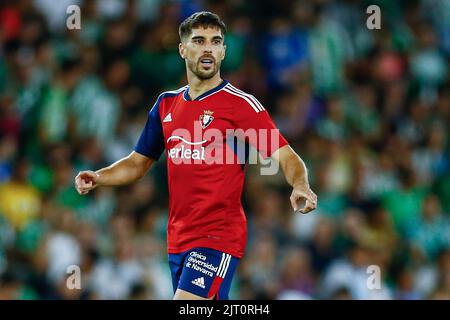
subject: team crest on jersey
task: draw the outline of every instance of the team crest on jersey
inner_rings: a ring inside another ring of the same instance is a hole
[[[208,110],[204,110],[204,114],[202,115],[200,115],[199,119],[201,122],[203,130],[204,129],[208,126],[209,126],[211,122],[212,122],[214,118],[213,115],[213,111]]]

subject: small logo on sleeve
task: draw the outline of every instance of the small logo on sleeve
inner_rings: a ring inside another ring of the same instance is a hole
[[[172,122],[171,112],[170,114],[169,112],[163,120],[163,123],[170,122]]]

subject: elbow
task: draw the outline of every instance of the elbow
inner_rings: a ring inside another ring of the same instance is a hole
[[[151,160],[143,162],[135,163],[134,167],[135,171],[135,180],[138,180],[145,176],[152,164],[152,162]]]
[[[139,180],[143,177],[145,176],[146,172],[147,171],[141,170],[137,172],[135,179],[135,181]]]

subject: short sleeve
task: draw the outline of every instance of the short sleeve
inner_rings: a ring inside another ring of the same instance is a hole
[[[134,149],[137,152],[145,156],[158,160],[165,148],[164,139],[161,121],[159,111],[160,104],[164,95],[160,95],[152,108],[149,112],[147,120],[144,128],[143,129]]]
[[[234,107],[234,120],[237,139],[244,140],[254,147],[260,153],[262,157],[267,158],[271,156],[276,150],[288,144],[287,140],[282,135],[274,123],[266,109],[262,105],[253,95],[245,94],[241,91],[232,91],[237,95],[239,94],[241,99],[236,100],[237,102]]]

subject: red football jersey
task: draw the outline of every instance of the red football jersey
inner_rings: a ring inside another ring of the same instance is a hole
[[[148,119],[134,150],[141,154],[156,159],[166,150],[168,171],[169,203],[168,231],[167,240],[169,253],[180,253],[195,247],[205,247],[219,250],[239,258],[243,255],[247,239],[247,223],[241,202],[245,171],[245,164],[248,157],[250,145],[266,158],[279,148],[288,143],[278,131],[266,110],[255,97],[237,89],[227,81],[223,81],[219,86],[192,100],[188,94],[189,87],[185,86],[177,90],[162,93],[149,113]]]

